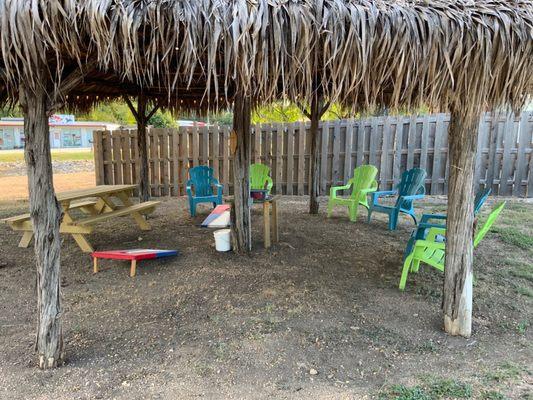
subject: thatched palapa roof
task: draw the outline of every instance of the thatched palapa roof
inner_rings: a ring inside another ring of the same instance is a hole
[[[179,103],[190,107],[213,106],[231,100],[237,84],[259,103],[284,98],[307,102],[318,87],[328,99],[356,108],[371,108],[377,105],[393,107],[410,107],[422,104],[444,111],[454,108],[475,114],[481,110],[510,106],[519,110],[533,92],[533,2],[529,0],[256,0],[70,0],[0,0],[0,77],[7,89],[4,98],[16,99],[19,81],[37,85],[41,82],[35,67],[44,63],[56,83],[76,66],[92,66],[83,82],[71,91],[67,103],[82,107],[101,100],[140,90],[170,106]]]

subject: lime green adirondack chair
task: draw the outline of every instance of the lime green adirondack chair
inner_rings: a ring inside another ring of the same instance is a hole
[[[429,265],[441,271],[444,271],[445,263],[445,249],[446,243],[441,241],[437,241],[437,236],[445,236],[446,232],[445,228],[431,227],[425,240],[417,240],[412,251],[405,260],[399,285],[399,289],[403,291],[405,288],[407,278],[409,271],[414,272],[418,272],[419,268],[421,262]],[[505,202],[502,202],[493,209],[483,226],[476,234],[474,240],[474,249],[479,244],[491,227],[505,206]]]
[[[249,177],[250,175],[250,189],[257,190],[261,190],[265,189],[265,184],[268,191],[268,195],[273,187],[273,182],[270,176],[270,168],[264,164],[257,163],[250,165]]]
[[[376,167],[372,165],[364,165],[357,167],[354,171],[353,178],[349,180],[347,185],[344,186],[330,187],[330,195],[328,203],[328,217],[330,217],[334,205],[348,206],[349,215],[352,222],[356,222],[358,210],[358,205],[362,205],[368,209],[368,205],[367,194],[376,191],[378,186],[375,176],[376,176],[378,171]],[[352,186],[352,192],[349,198],[342,198],[337,196],[337,192],[341,190],[346,190],[350,188]]]

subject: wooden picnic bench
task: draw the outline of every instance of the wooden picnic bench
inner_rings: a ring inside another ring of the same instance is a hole
[[[56,197],[62,206],[64,215],[60,228],[61,233],[70,234],[83,252],[94,252],[93,248],[85,236],[93,232],[96,224],[116,217],[127,216],[132,216],[140,229],[145,231],[151,229],[143,215],[153,212],[155,208],[160,202],[152,201],[134,204],[130,200],[136,185],[102,185],[91,188],[58,193]],[[28,247],[33,236],[33,228],[30,214],[28,213],[0,220],[16,231],[22,231],[23,235],[19,243],[19,247]],[[76,219],[72,210],[80,210],[82,214],[81,218]]]

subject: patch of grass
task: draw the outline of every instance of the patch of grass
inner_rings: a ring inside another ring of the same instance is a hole
[[[528,320],[524,320],[518,323],[517,328],[518,333],[522,334],[526,334],[525,333],[530,325]]]
[[[60,149],[51,150],[52,160],[55,161],[78,161],[93,160],[94,158],[93,152],[89,149],[82,149],[70,150]],[[23,151],[0,151],[0,162],[24,162],[24,155]]]
[[[494,390],[489,390],[491,391],[483,391],[480,396],[481,399],[484,400],[505,400],[508,398],[499,392]]]
[[[533,236],[523,232],[514,227],[498,227],[493,229],[494,232],[498,233],[502,241],[508,244],[510,244],[525,250],[533,250]]]
[[[511,275],[515,277],[520,278],[533,282],[533,265],[519,262],[514,263],[514,268],[509,271],[510,275]]]
[[[454,399],[471,399],[473,391],[471,385],[463,382],[452,379],[430,378],[420,385],[409,387],[402,385],[393,385],[387,390],[379,394],[379,400],[433,400],[453,398]]]
[[[483,379],[487,382],[499,382],[499,383],[517,379],[526,370],[519,365],[515,363],[509,362],[505,362],[497,367],[496,369],[486,372]]]
[[[529,287],[525,287],[521,286],[516,289],[516,292],[527,297],[533,298],[533,289]]]

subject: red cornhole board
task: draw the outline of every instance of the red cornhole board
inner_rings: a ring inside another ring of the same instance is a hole
[[[134,277],[136,273],[136,266],[137,260],[152,259],[173,256],[177,255],[179,251],[173,250],[143,249],[132,249],[128,250],[117,250],[92,252],[94,267],[93,272],[98,273],[98,259],[112,259],[131,260],[130,276]]]

